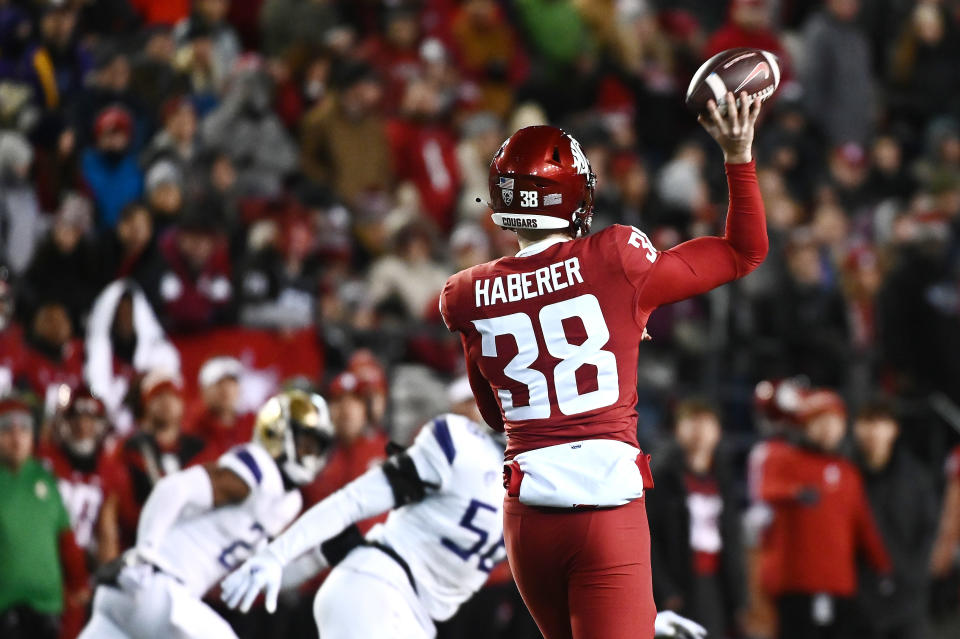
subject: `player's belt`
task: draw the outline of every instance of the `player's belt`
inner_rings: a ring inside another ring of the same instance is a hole
[[[365,540],[364,545],[377,549],[387,555],[392,559],[403,569],[414,592],[418,594],[417,586],[411,570],[407,562],[392,547],[377,541]]]

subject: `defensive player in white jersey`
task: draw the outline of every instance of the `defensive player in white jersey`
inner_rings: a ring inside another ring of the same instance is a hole
[[[299,391],[288,391],[269,399],[259,412],[252,442],[232,448],[214,464],[192,467],[160,480],[144,506],[138,526],[136,546],[113,565],[110,573],[103,576],[95,595],[92,618],[81,634],[81,639],[148,639],[173,638],[234,639],[234,631],[201,598],[220,579],[293,521],[303,506],[297,486],[311,482],[324,463],[325,453],[333,441],[333,430],[324,398]]]
[[[317,594],[313,609],[321,639],[432,639],[436,633],[434,622],[449,619],[485,582],[491,569],[505,558],[502,511],[503,488],[501,473],[505,443],[501,435],[460,415],[445,414],[426,424],[410,448],[393,456],[307,511],[287,530],[222,582],[222,596],[229,606],[247,612],[261,591],[265,591],[267,611],[275,612],[279,590],[295,585],[327,566],[335,566]],[[658,631],[668,637],[700,637],[704,631],[697,624],[669,612],[658,618]],[[390,510],[387,522],[376,526],[363,538],[354,523]]]

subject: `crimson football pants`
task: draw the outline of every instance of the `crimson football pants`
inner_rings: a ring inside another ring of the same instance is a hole
[[[504,505],[504,534],[510,565],[521,596],[546,639],[653,639],[656,611],[652,590],[649,531],[643,498],[620,507],[603,509],[549,509],[524,505],[515,497],[507,496]]]

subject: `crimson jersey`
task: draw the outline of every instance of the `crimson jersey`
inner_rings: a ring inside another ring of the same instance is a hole
[[[857,589],[856,559],[860,551],[878,573],[890,573],[891,561],[875,523],[859,471],[852,463],[842,457],[775,440],[760,444],[752,455],[756,496],[773,509],[773,520],[763,539],[761,550],[761,580],[766,591],[774,596],[789,592],[808,593],[825,592],[841,596],[851,596]],[[801,503],[801,494],[812,491],[817,497],[809,503]]]
[[[557,444],[590,439],[616,440],[636,445],[636,386],[639,343],[649,315],[656,307],[699,294],[745,274],[762,262],[767,250],[765,218],[753,164],[727,165],[730,205],[725,237],[697,238],[666,251],[657,251],[644,233],[633,227],[616,225],[577,240],[550,239],[525,248],[515,257],[506,257],[462,271],[447,280],[439,305],[448,329],[461,332],[471,384],[485,421],[495,428],[508,430],[507,457]]]
[[[24,348],[23,369],[24,377],[30,389],[43,400],[46,411],[51,414],[55,411],[60,386],[65,385],[75,390],[83,381],[83,363],[84,351],[83,342],[78,339],[72,339],[63,347],[62,357],[59,361],[51,359],[44,353],[29,347]]]
[[[51,472],[56,476],[61,497],[68,514],[77,544],[86,551],[93,552],[96,548],[96,526],[99,519],[101,509],[108,498],[122,490],[121,484],[125,477],[114,456],[112,447],[106,447],[99,452],[95,462],[91,468],[79,468],[61,447],[49,441],[40,443],[38,455]]]

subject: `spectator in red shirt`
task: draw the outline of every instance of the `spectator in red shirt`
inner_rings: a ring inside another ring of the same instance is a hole
[[[107,439],[110,428],[104,404],[84,386],[68,393],[59,407],[49,436],[39,444],[38,456],[45,461],[58,480],[60,494],[71,520],[71,525],[78,545],[86,551],[92,565],[107,563],[119,554],[119,531],[116,516],[117,482],[122,480],[122,473],[116,463],[111,442]]]
[[[891,572],[891,561],[874,521],[859,472],[853,464],[838,454],[846,432],[846,411],[844,402],[835,392],[815,389],[802,399],[797,414],[805,435],[804,443],[796,445],[781,441],[767,441],[759,456],[763,458],[757,478],[759,498],[772,508],[772,522],[765,532],[761,576],[764,589],[777,601],[780,639],[801,639],[846,637],[850,627],[852,599],[857,590],[857,555],[862,552],[875,572],[888,576]],[[882,589],[889,595],[892,588],[889,583]]]
[[[112,444],[106,440],[109,429],[104,405],[84,385],[64,397],[53,423],[49,438],[40,443],[37,455],[55,476],[61,499],[68,515],[76,543],[86,556],[87,564],[92,567],[104,564],[119,555],[118,494],[126,478],[113,453]],[[62,619],[61,639],[75,636],[86,620],[86,601],[67,598]]]
[[[370,420],[374,425],[383,426],[386,416],[388,384],[385,370],[382,363],[371,350],[364,348],[354,351],[347,363],[347,370],[355,375],[364,389],[364,393],[368,406]]]
[[[203,330],[229,321],[232,314],[233,290],[231,279],[231,267],[226,243],[216,226],[216,220],[207,212],[193,210],[183,216],[176,228],[164,236],[160,242],[160,249],[166,268],[160,282],[159,297],[163,305],[162,320],[170,333],[183,333]]]
[[[56,405],[56,399],[61,384],[72,388],[78,386],[82,382],[83,350],[83,343],[74,337],[74,329],[67,308],[59,301],[48,301],[40,304],[31,319],[30,329],[26,339],[26,345],[23,368],[24,379],[27,387],[43,401],[48,413],[52,413]]]
[[[653,472],[655,488],[646,496],[651,532],[651,556],[654,578],[654,592],[658,609],[670,609],[693,619],[708,629],[711,636],[722,637],[735,628],[745,603],[745,582],[738,500],[732,472],[724,457],[718,450],[722,437],[722,429],[717,410],[700,400],[688,400],[679,404],[674,413],[674,437],[664,450],[654,456]]]
[[[387,128],[395,174],[398,179],[412,182],[419,193],[421,210],[443,231],[448,232],[452,226],[454,210],[461,181],[456,153],[457,139],[445,121],[447,106],[436,84],[422,79],[416,79],[407,84],[401,104],[401,116],[391,121]]]
[[[191,0],[164,0],[160,2],[153,0],[131,0],[131,4],[142,16],[145,22],[152,24],[172,25],[187,17],[190,11]]]
[[[788,78],[789,68],[789,60],[780,38],[771,27],[772,9],[770,0],[732,0],[727,21],[716,31],[712,34],[705,45],[703,58],[708,58],[724,50],[741,47],[752,47],[769,51],[777,56],[782,74],[781,81]]]
[[[240,382],[243,372],[243,365],[233,357],[219,356],[207,360],[200,370],[198,378],[203,404],[202,412],[184,430],[202,439],[206,445],[204,456],[217,457],[234,446],[251,441],[255,415],[240,409]]]
[[[383,107],[388,114],[395,113],[399,107],[408,82],[422,74],[422,64],[419,51],[420,29],[417,12],[414,8],[403,5],[386,10],[383,33],[372,36],[361,45],[361,54],[378,72],[384,83]]]
[[[372,425],[366,396],[369,389],[355,373],[345,372],[334,378],[329,387],[327,397],[336,437],[336,443],[325,466],[315,482],[304,488],[305,507],[320,501],[382,461],[386,459],[387,435],[380,429]],[[360,527],[365,532],[376,520],[370,520]]]

